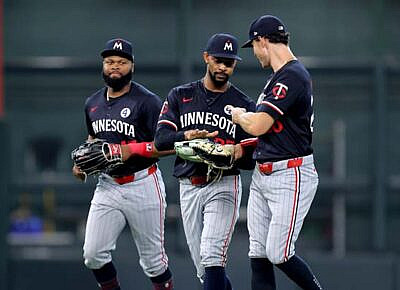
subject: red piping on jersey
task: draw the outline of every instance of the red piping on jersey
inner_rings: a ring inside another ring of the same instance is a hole
[[[158,124],[164,124],[172,126],[175,130],[176,131],[178,131],[178,129],[175,123],[172,122],[167,120],[162,120],[158,121]]]
[[[261,104],[266,105],[270,107],[276,111],[281,115],[284,115],[283,111],[281,110],[275,105],[271,103],[266,101],[262,101]]]
[[[234,207],[233,216],[231,222],[230,228],[227,236],[224,242],[224,244],[222,254],[222,266],[225,266],[226,262],[226,254],[229,240],[235,224],[235,218],[237,209],[238,197],[238,176],[234,176]]]
[[[254,138],[249,138],[241,140],[239,144],[240,144],[242,148],[250,146],[251,147],[256,147],[258,142],[258,138],[256,137]]]
[[[300,178],[299,176],[300,172],[298,167],[294,167],[295,175],[295,188],[293,205],[292,210],[292,214],[291,221],[289,229],[288,237],[287,237],[284,255],[284,261],[287,261],[288,259],[289,254],[290,250],[290,246],[294,230],[296,220],[299,196]]]
[[[162,212],[162,202],[161,191],[159,183],[157,174],[154,171],[152,175],[156,186],[157,192],[158,197],[160,202],[160,208],[159,206],[160,212],[160,232],[161,250],[161,260],[167,267],[167,260],[165,256],[165,250],[163,245],[164,241],[163,236],[163,230],[164,224]]]

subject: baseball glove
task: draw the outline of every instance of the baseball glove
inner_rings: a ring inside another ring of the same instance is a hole
[[[207,164],[216,169],[228,169],[232,168],[234,161],[234,150],[232,145],[222,145],[211,141],[207,139],[192,139],[194,140],[175,142],[174,144],[175,150],[177,155],[183,159],[195,162],[202,162]]]
[[[108,143],[101,139],[95,139],[91,140],[88,140],[75,149],[71,153],[71,157],[77,167],[82,171],[88,175],[93,175],[114,167],[118,165],[122,164],[122,160],[121,147],[119,144],[112,144]]]

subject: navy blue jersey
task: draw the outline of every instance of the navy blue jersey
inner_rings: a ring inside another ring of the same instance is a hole
[[[233,123],[230,112],[227,108],[227,105],[232,105],[236,107],[242,107],[249,111],[255,112],[255,102],[248,97],[231,83],[226,92],[220,93],[211,92],[204,87],[202,80],[198,80],[172,89],[163,105],[158,123],[155,140],[155,144],[158,150],[168,150],[173,149],[174,141],[184,141],[184,131],[195,129],[204,129],[210,132],[218,130],[218,134],[213,141],[223,144],[235,144],[244,139],[252,137],[243,131],[241,127]],[[188,177],[194,175],[206,175],[207,171],[207,165],[202,163],[196,163],[184,160],[178,157],[175,162],[174,177]],[[238,164],[231,170],[225,171],[224,175],[239,174],[238,167],[248,169],[247,167],[252,167],[252,159],[249,163],[244,160],[242,165]]]
[[[312,140],[313,106],[313,101],[311,77],[303,65],[297,59],[289,62],[276,72],[271,75],[263,91],[260,95],[257,104],[257,112],[266,112],[276,121],[268,132],[258,137],[258,143],[252,158],[260,162],[281,160],[308,155],[314,151],[311,146]]]
[[[130,91],[120,97],[107,100],[106,96],[107,88],[105,87],[96,92],[87,99],[85,106],[85,110],[86,122],[89,135],[93,137],[103,139],[110,143],[125,144],[133,142],[150,142],[154,140],[154,135],[157,124],[159,113],[162,106],[162,102],[158,96],[151,92],[141,85],[132,81]],[[128,175],[148,167],[157,161],[157,159],[137,156],[132,156],[120,166],[111,170],[109,174],[113,176],[121,176]]]

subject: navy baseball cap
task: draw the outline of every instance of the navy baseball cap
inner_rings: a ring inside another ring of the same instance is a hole
[[[215,34],[208,40],[206,48],[206,52],[210,55],[215,57],[228,58],[239,60],[243,60],[237,55],[238,49],[238,43],[237,39],[233,35],[225,33],[218,33],[220,34]]]
[[[270,15],[264,15],[254,20],[250,26],[249,33],[249,40],[245,42],[241,48],[252,47],[252,41],[259,36],[268,36],[274,34],[286,33],[286,29],[282,21],[278,18],[274,16]]]
[[[101,56],[104,58],[110,56],[120,56],[128,59],[133,62],[132,45],[129,41],[119,38],[116,39],[112,39],[108,41],[107,42],[104,49],[101,53]]]

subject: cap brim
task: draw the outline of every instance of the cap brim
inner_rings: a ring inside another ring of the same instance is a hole
[[[251,39],[247,41],[240,47],[245,48],[253,47],[252,43],[253,39]]]
[[[129,54],[125,53],[121,51],[113,50],[104,50],[101,52],[101,56],[104,58],[110,56],[120,56],[125,58],[131,61],[133,61],[133,56]]]
[[[216,53],[215,54],[211,53],[211,55],[209,52],[209,55],[216,57],[225,58],[234,59],[240,61],[243,59],[239,57],[240,56],[230,54],[226,54]]]

